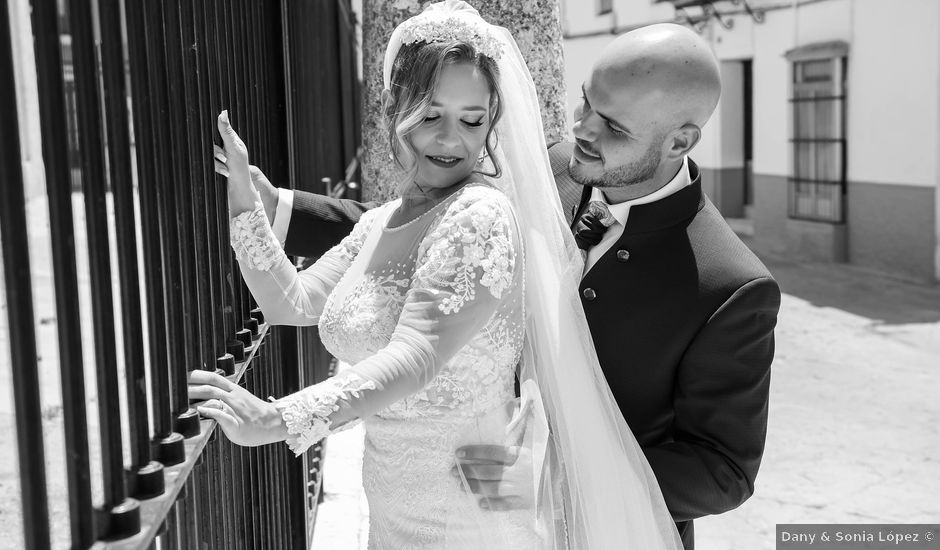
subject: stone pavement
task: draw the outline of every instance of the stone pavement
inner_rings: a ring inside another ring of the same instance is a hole
[[[918,285],[840,265],[802,264],[775,258],[764,258],[784,292],[777,333],[777,351],[773,369],[767,445],[754,496],[736,510],[696,521],[697,550],[773,550],[776,523],[940,523],[940,401],[935,397],[940,386],[940,288]],[[319,512],[314,549],[356,550],[365,546],[368,513],[359,485],[363,432],[358,429],[330,437],[325,464],[326,499]]]

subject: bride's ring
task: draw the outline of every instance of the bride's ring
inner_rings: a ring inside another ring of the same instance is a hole
[[[225,410],[225,405],[221,400],[217,399],[208,399],[202,406],[204,407],[216,409],[223,411]]]

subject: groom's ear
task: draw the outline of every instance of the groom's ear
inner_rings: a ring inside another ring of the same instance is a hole
[[[697,125],[689,123],[671,132],[667,140],[668,146],[667,157],[677,159],[681,158],[689,153],[701,139],[701,130]]]

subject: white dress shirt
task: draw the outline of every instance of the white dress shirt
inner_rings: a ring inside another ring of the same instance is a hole
[[[648,204],[669,196],[675,193],[691,184],[691,180],[688,167],[688,158],[684,157],[681,167],[673,179],[661,188],[654,192],[642,197],[614,205],[609,204],[601,190],[597,187],[593,188],[590,200],[602,202],[607,205],[610,212],[615,219],[614,223],[607,230],[598,244],[589,249],[584,269],[585,275],[593,266],[621,237],[627,221],[631,207],[635,205]]]
[[[293,190],[281,188],[278,188],[278,201],[272,226],[274,234],[280,243],[282,247],[284,246],[292,214],[293,200]]]
[[[635,199],[614,205],[609,205],[601,190],[595,187],[592,191],[591,200],[600,201],[608,205],[608,209],[615,219],[614,223],[605,233],[601,241],[589,250],[585,264],[585,275],[599,258],[617,242],[621,236],[629,216],[630,208],[635,205],[648,204],[671,195],[691,184],[691,180],[688,168],[688,158],[684,157],[681,167],[674,178],[660,189],[648,195]],[[272,226],[272,230],[279,241],[284,246],[292,214],[294,193],[290,189],[278,188],[278,201]]]

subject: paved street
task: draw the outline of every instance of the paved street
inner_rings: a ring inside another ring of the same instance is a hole
[[[935,398],[940,382],[940,288],[919,286],[841,266],[796,263],[767,258],[767,265],[779,280],[784,293],[777,334],[768,438],[764,461],[754,496],[737,510],[696,522],[698,550],[773,550],[776,523],[940,523],[940,460],[940,400]],[[331,437],[326,462],[326,502],[322,505],[314,548],[364,549],[367,512],[358,483],[361,448],[361,429]]]

